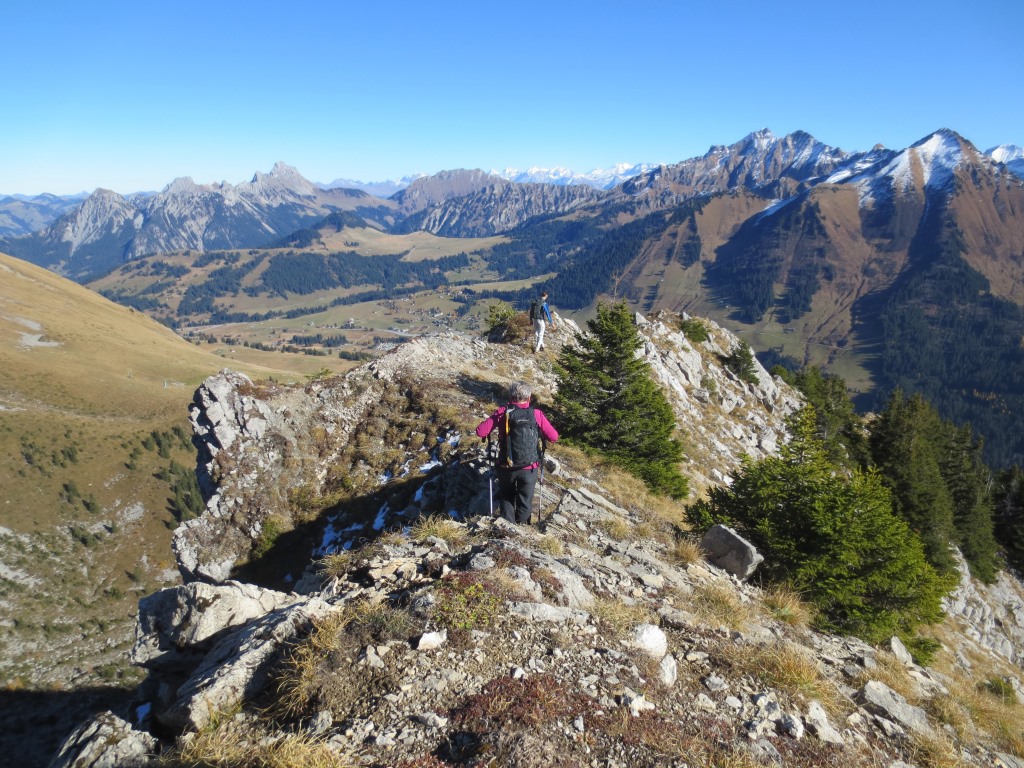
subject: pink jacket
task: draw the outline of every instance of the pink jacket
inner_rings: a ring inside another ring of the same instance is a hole
[[[542,411],[534,407],[534,416],[542,437],[548,442],[556,442],[559,436]],[[507,409],[507,406],[502,406],[492,415],[478,425],[476,432],[478,437],[485,438],[496,428],[501,418]],[[512,404],[520,408],[528,408],[531,404],[527,401]]]

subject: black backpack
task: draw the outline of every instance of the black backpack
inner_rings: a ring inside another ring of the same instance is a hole
[[[520,469],[539,462],[539,431],[533,407],[521,408],[509,405],[499,422],[499,466],[512,469]]]
[[[532,303],[530,308],[529,319],[533,321],[537,320],[540,316],[539,301],[535,298]]]

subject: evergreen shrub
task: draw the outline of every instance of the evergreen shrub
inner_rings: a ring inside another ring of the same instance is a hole
[[[816,416],[812,406],[807,406],[794,418],[792,440],[781,448],[779,455],[758,461],[745,460],[729,488],[714,488],[707,499],[688,506],[686,512],[690,523],[703,530],[717,523],[733,526],[765,555],[762,573],[772,582],[784,582],[814,604],[818,611],[815,623],[825,630],[854,634],[873,642],[898,633],[907,634],[915,625],[937,621],[942,616],[940,602],[945,585],[926,560],[922,544],[905,522],[893,514],[890,494],[875,471],[845,473],[830,461],[822,441],[816,435]]]

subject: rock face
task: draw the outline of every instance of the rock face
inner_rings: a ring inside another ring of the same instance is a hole
[[[967,565],[961,556],[957,555],[960,574],[960,585],[944,599],[944,608],[948,614],[959,619],[961,629],[965,635],[983,647],[990,649],[1011,662],[1020,666],[1024,665],[1024,590],[1020,582],[1005,572],[1000,572],[992,585],[982,584],[972,579]]]

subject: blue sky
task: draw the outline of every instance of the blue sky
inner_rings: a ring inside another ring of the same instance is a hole
[[[958,131],[982,150],[1001,143],[1024,145],[1024,4],[1020,0],[812,2],[661,0],[352,3],[344,0],[95,2],[37,0],[8,4],[0,16],[5,67],[0,89],[0,193],[71,193],[105,187],[122,193],[160,189],[176,177],[239,183],[283,160],[316,182],[344,178],[372,181],[453,168],[566,167],[582,172],[620,162],[678,162],[767,126],[779,136],[800,129],[845,150],[867,149],[877,143],[901,149],[943,126]]]

